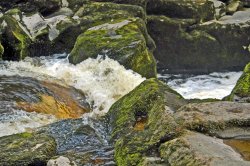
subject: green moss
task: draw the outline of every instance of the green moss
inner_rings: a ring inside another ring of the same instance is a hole
[[[236,85],[229,96],[224,99],[226,100],[232,101],[236,100],[234,99],[235,97],[240,98],[246,98],[250,97],[250,63],[248,63],[245,68],[242,75],[241,76],[237,82]],[[240,100],[239,98],[238,100]],[[250,102],[249,100],[248,102]]]
[[[157,151],[157,146],[159,142],[175,137],[180,134],[182,130],[178,128],[178,127],[173,118],[170,114],[166,112],[166,104],[170,110],[174,110],[178,108],[184,104],[182,97],[176,92],[171,89],[166,85],[160,81],[156,79],[148,79],[141,84],[128,94],[113,104],[109,111],[108,115],[110,122],[112,132],[111,136],[112,140],[116,140],[115,149],[115,158],[118,165],[137,165],[144,156],[149,155]]]
[[[71,53],[69,58],[71,62],[75,64],[80,62],[90,57],[95,58],[98,54],[110,56],[109,57],[116,60],[127,68],[131,69],[140,74],[148,78],[152,77],[156,77],[156,66],[155,61],[153,55],[149,51],[147,47],[145,38],[141,30],[142,22],[138,19],[131,18],[117,22],[111,22],[95,27],[91,28],[78,37],[74,48]]]
[[[5,15],[4,18],[5,22],[6,22],[8,27],[6,31],[7,35],[10,38],[8,39],[13,41],[8,41],[8,45],[10,45],[15,51],[14,56],[19,57],[17,58],[22,59],[29,55],[28,48],[31,41],[29,37],[20,26],[16,19],[9,15]]]
[[[33,136],[33,134],[31,133],[24,132],[26,133],[21,133],[20,136],[24,138],[29,138]]]
[[[4,52],[4,48],[0,42],[0,59],[1,59]]]

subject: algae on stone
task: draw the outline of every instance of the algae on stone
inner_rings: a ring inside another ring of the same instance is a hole
[[[11,166],[22,165],[46,165],[47,161],[56,154],[56,144],[55,140],[51,137],[47,135],[43,134],[29,133],[20,133],[22,134],[18,134],[7,136],[1,137],[0,139],[0,143],[1,149],[0,156],[1,160],[0,161],[0,165],[7,165]]]
[[[157,147],[162,141],[166,141],[175,137],[181,133],[181,130],[175,122],[172,116],[171,112],[182,106],[185,102],[183,98],[179,94],[157,79],[150,79],[145,81],[128,94],[113,104],[109,111],[108,115],[112,132],[111,136],[114,141],[115,139],[115,158],[118,165],[137,165],[143,157],[157,153]]]
[[[78,37],[75,45],[71,53],[69,58],[70,62],[75,64],[80,62],[90,57],[93,58],[97,57],[99,53],[99,55],[104,55],[116,60],[127,68],[132,70],[148,78],[152,77],[156,77],[156,66],[154,58],[152,54],[148,49],[146,40],[144,36],[145,30],[141,28],[145,28],[144,22],[140,19],[136,18],[127,18],[129,19],[116,20],[100,25],[90,28]]]

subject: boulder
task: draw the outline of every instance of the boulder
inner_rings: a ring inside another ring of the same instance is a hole
[[[73,48],[75,41],[77,37],[80,33],[82,29],[78,26],[78,22],[70,16],[70,11],[66,9],[65,10],[61,10],[57,13],[55,13],[49,17],[45,18],[39,13],[27,14],[22,14],[20,10],[16,9],[12,9],[5,13],[1,19],[2,24],[2,44],[5,49],[3,59],[12,60],[19,60],[24,58],[27,56],[38,56],[51,55],[56,53],[60,53],[69,52]]]
[[[245,68],[242,75],[241,76],[237,82],[236,85],[232,91],[230,95],[225,98],[227,100],[241,102],[250,102],[250,63],[248,63]]]
[[[222,131],[232,128],[236,127],[241,128],[250,126],[250,116],[249,112],[250,104],[248,103],[223,102],[221,101],[219,102],[197,103],[185,105],[178,110],[174,116],[176,120],[179,124],[184,126],[188,129],[203,133],[207,133],[213,136]]]
[[[206,73],[218,71],[234,71],[241,70],[250,60],[250,53],[248,49],[248,46],[250,42],[250,30],[249,21],[250,10],[236,12],[233,16],[225,16],[219,19],[218,21],[214,20],[199,24],[195,24],[195,20],[183,19],[175,19],[162,16],[148,16],[148,24],[147,24],[149,33],[155,41],[157,48],[154,53],[156,60],[158,60],[159,68],[167,68],[170,73]]]
[[[113,104],[108,113],[109,121],[111,128],[111,138],[115,143],[115,159],[118,165],[137,165],[142,159],[142,162],[146,162],[144,157],[153,156],[157,153],[158,146],[163,142],[169,140],[178,136],[182,131],[172,117],[172,112],[187,102],[179,94],[157,79],[150,79],[145,81],[128,94]]]
[[[17,0],[10,1],[6,0],[1,0],[0,5],[0,10],[2,10],[4,12],[10,9],[17,8],[18,8],[23,12],[28,12],[26,13],[35,12],[40,12],[43,16],[48,15],[53,12],[57,10],[61,7],[61,0],[28,0],[30,1],[24,0],[23,1]]]
[[[7,136],[1,137],[0,140],[1,150],[0,155],[1,159],[0,161],[0,165],[7,165],[11,166],[22,165],[46,165],[47,161],[52,157],[56,155],[56,144],[55,140],[51,137],[47,135],[43,134],[29,133],[20,133],[22,134],[18,134]]]
[[[78,37],[75,46],[70,54],[69,59],[71,63],[76,64],[90,57],[95,58],[99,55],[107,55],[108,57],[116,60],[127,68],[132,70],[148,78],[152,77],[156,77],[156,67],[154,58],[151,51],[148,49],[146,40],[145,35],[147,35],[145,24],[142,19],[136,18],[130,18],[124,19],[116,20],[92,27],[90,28]]]
[[[201,166],[199,165],[210,166],[218,166],[216,165],[224,166],[228,166],[228,165],[232,166],[237,165],[246,166],[250,164],[250,162],[242,159],[240,154],[236,152],[229,146],[223,143],[223,140],[207,136],[202,134],[191,132],[187,132],[186,134],[180,137],[165,143],[160,146],[160,155],[164,160],[168,161],[169,165],[174,165],[179,166],[184,165]]]
[[[215,15],[216,19],[218,19],[225,15],[226,15],[226,4],[221,1],[217,0],[208,0],[212,2],[213,2],[215,9]]]
[[[226,13],[229,14],[233,14],[237,11],[241,9],[242,9],[243,5],[240,0],[230,0],[228,3],[227,7],[226,8]]]
[[[212,2],[205,0],[198,0],[200,1],[192,0],[151,0],[148,2],[147,9],[147,13],[151,15],[164,15],[171,18],[194,19],[198,22],[203,22],[205,21],[214,19],[215,11],[214,7]]]

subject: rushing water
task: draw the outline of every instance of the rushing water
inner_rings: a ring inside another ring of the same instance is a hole
[[[60,107],[67,107],[60,101],[56,101],[67,93],[57,95],[54,93],[63,93],[63,89],[59,89],[51,88],[51,84],[44,83],[44,81],[53,83],[59,86],[71,86],[84,94],[86,98],[83,99],[90,105],[91,113],[86,114],[86,116],[97,116],[105,114],[113,103],[136,87],[138,85],[144,80],[140,75],[135,73],[131,70],[127,70],[117,62],[109,58],[100,56],[96,59],[88,59],[77,65],[70,64],[67,59],[67,55],[60,54],[49,57],[26,58],[25,60],[19,62],[3,61],[0,64],[0,92],[6,96],[0,98],[0,114],[0,136],[26,131],[40,126],[54,122],[58,119],[55,116],[46,114],[36,113],[31,111],[25,112],[22,108],[27,108],[28,110],[41,109],[47,106]],[[44,101],[42,103],[34,104],[39,99]],[[80,102],[81,95],[75,97]],[[21,105],[21,109],[16,106]],[[30,102],[31,104],[27,106]]]
[[[197,98],[201,99],[212,98],[221,99],[226,96],[230,94],[240,76],[241,76],[242,72],[236,72],[216,73],[217,72],[205,75],[178,75],[162,74],[158,76],[159,78],[165,82],[171,87],[182,95],[185,97],[183,98],[192,99]]]

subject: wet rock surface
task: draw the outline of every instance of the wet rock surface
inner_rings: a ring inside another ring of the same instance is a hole
[[[57,162],[64,162],[79,165],[102,165],[109,164],[114,165],[113,154],[113,145],[109,141],[108,128],[105,119],[80,118],[82,119],[66,120],[60,121],[38,129],[38,133],[45,133],[53,137],[57,144],[57,155],[51,159],[48,163],[53,165]]]

